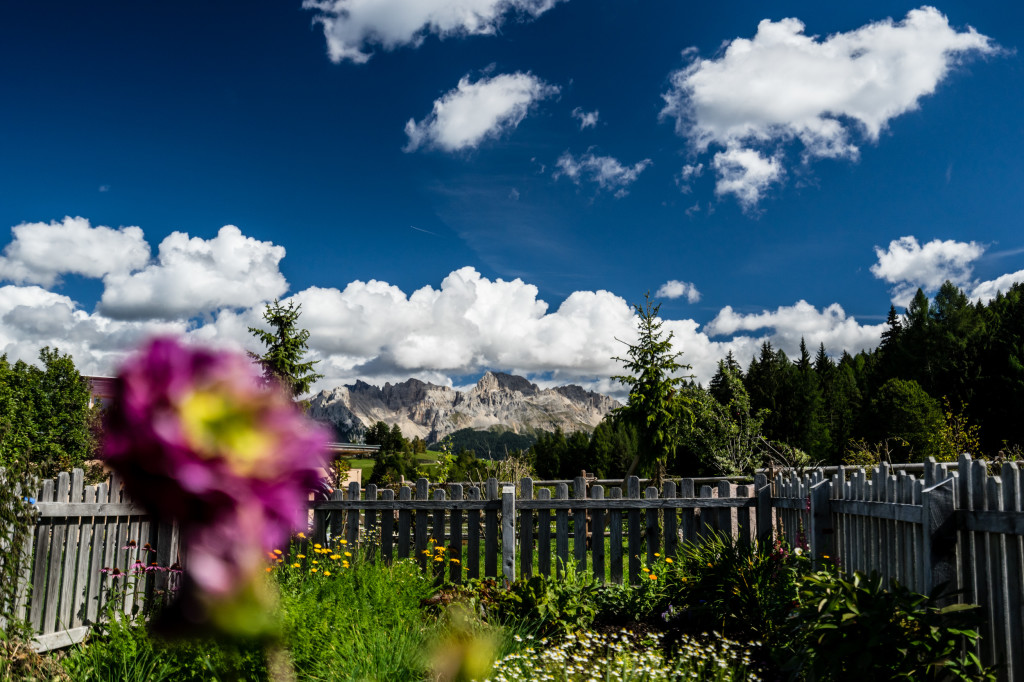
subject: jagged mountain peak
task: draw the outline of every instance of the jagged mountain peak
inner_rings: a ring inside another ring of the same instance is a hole
[[[536,395],[540,390],[537,385],[532,383],[523,377],[504,373],[487,371],[477,383],[474,390],[479,392],[501,390],[520,393],[524,395]]]
[[[523,377],[499,372],[486,372],[472,389],[462,391],[413,379],[380,388],[361,381],[331,390],[322,391],[310,400],[310,417],[333,425],[342,440],[358,440],[368,426],[379,421],[398,426],[407,437],[419,436],[430,443],[464,427],[482,430],[498,427],[506,428],[518,433],[560,429],[566,432],[592,429],[619,403],[608,397],[574,385],[543,389]]]

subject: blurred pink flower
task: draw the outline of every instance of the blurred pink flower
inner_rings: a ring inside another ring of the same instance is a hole
[[[106,415],[103,458],[123,477],[128,495],[163,520],[178,521],[188,556],[188,575],[197,592],[190,596],[205,606],[252,589],[246,582],[263,573],[262,553],[286,542],[291,530],[306,527],[308,493],[317,486],[329,436],[324,428],[307,418],[284,392],[262,386],[260,373],[244,355],[187,346],[167,337],[153,340],[125,363],[115,383],[115,394]]]

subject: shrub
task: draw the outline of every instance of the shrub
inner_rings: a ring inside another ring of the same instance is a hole
[[[886,589],[882,577],[877,572],[868,577],[858,573],[848,579],[833,569],[805,576],[799,590],[799,606],[789,628],[793,636],[792,656],[786,666],[792,673],[800,673],[817,680],[863,680],[880,679],[903,680],[995,680],[991,669],[985,669],[971,650],[980,636],[972,627],[979,623],[977,606],[962,604],[938,607],[932,598],[914,593],[894,581]]]
[[[671,606],[666,617],[674,629],[685,632],[717,630],[731,637],[745,641],[758,640],[774,645],[784,638],[784,626],[796,600],[799,575],[810,568],[809,559],[798,549],[791,551],[782,541],[769,545],[734,540],[724,534],[714,534],[696,543],[687,543],[682,546],[673,567],[667,571],[666,598]]]

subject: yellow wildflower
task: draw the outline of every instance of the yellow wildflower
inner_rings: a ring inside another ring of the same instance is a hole
[[[347,540],[344,539],[340,539],[339,542],[342,546],[343,545],[347,544]]]
[[[306,537],[306,535],[302,532],[298,532],[297,535],[297,537],[301,539],[305,539]]]
[[[673,559],[669,557],[665,557],[665,562],[669,564],[673,563]]]
[[[293,566],[291,567],[295,568],[299,568],[302,566],[298,563],[295,563],[291,565]]]
[[[325,570],[323,573],[324,576],[330,576],[331,574],[329,570]]]
[[[274,554],[279,555],[283,554],[282,550],[278,549],[274,549],[273,552]]]
[[[323,546],[322,545],[318,543],[315,543],[314,546],[314,548],[319,549]]]
[[[652,580],[657,580],[657,576],[653,573],[649,575],[649,578]]]
[[[300,559],[305,558],[305,555],[303,554],[297,554],[296,557]]]

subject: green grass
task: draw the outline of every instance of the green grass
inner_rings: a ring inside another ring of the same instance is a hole
[[[369,480],[374,468],[375,460],[370,458],[349,458],[349,464],[354,469],[360,469],[362,472],[362,480],[364,484]],[[415,458],[426,471],[432,471],[438,459],[443,453],[435,451],[428,451],[414,455]]]

